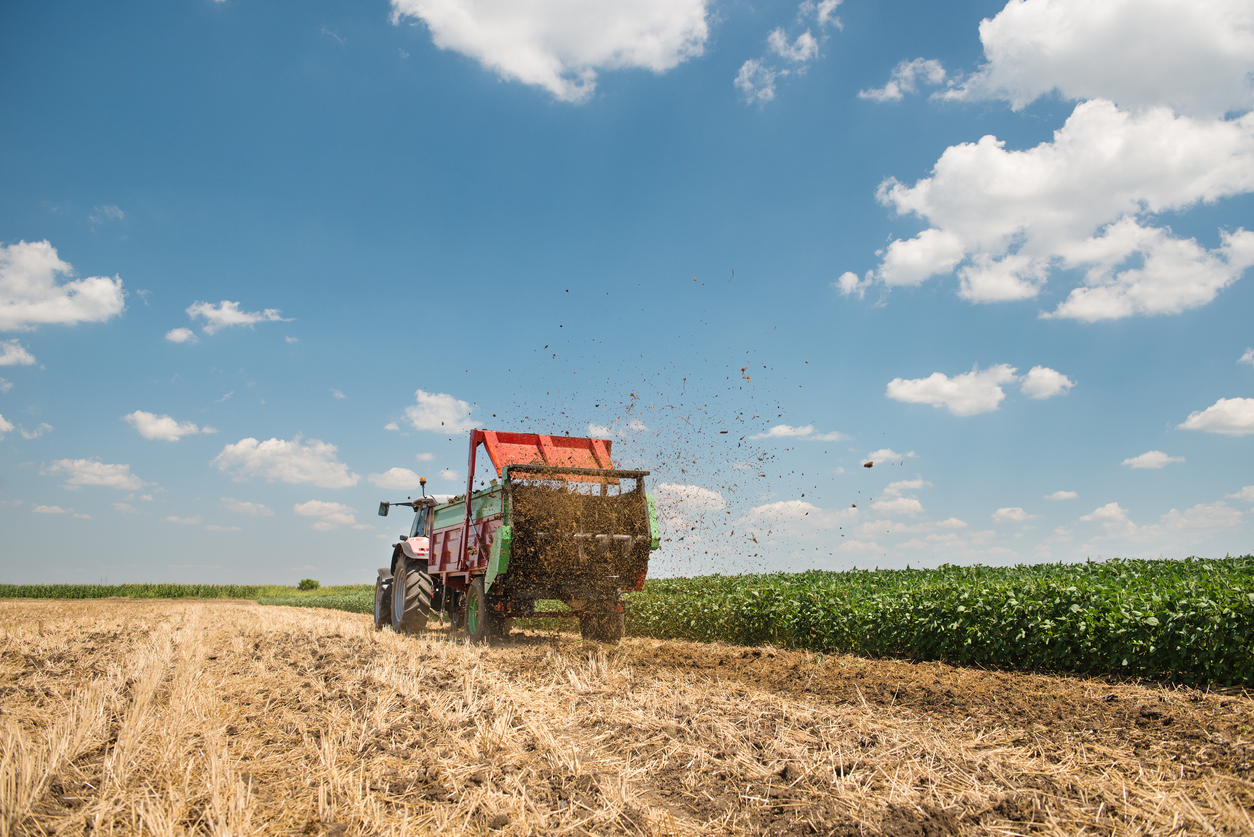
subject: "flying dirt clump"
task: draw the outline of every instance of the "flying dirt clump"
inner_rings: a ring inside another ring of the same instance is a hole
[[[763,399],[740,366],[702,361],[698,374],[682,374],[675,362],[667,362],[661,370],[647,371],[620,358],[616,373],[564,384],[540,395],[522,395],[506,416],[522,425],[503,429],[588,435],[616,441],[614,466],[648,470],[662,531],[662,550],[654,555],[652,573],[692,575],[713,572],[751,572],[765,569],[765,553],[748,537],[753,530],[764,536],[770,530],[752,512],[777,491],[770,485],[777,453],[758,444],[752,437],[762,435],[771,422],[783,414],[782,407],[759,404]]]

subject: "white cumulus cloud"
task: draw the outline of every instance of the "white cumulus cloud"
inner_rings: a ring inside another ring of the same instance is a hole
[[[367,475],[367,479],[377,487],[390,490],[410,490],[418,488],[420,484],[420,478],[418,474],[409,469],[398,467],[393,467],[384,472]]]
[[[176,441],[184,436],[199,434],[212,434],[217,432],[214,428],[208,427],[201,428],[191,421],[179,422],[167,415],[158,415],[144,411],[136,411],[123,417],[132,426],[146,439],[153,440]]]
[[[355,518],[355,509],[341,503],[312,500],[305,503],[297,504],[293,507],[296,514],[302,516],[319,518],[318,522],[314,523],[311,528],[322,531],[335,529],[341,526],[357,526]]]
[[[1083,280],[1050,315],[1088,322],[1140,315],[1170,315],[1206,304],[1254,264],[1254,235],[1242,229],[1219,231],[1219,246],[1211,248],[1154,222],[1163,215],[1254,190],[1254,18],[1247,0],[1104,0],[1010,0],[999,14],[979,25],[986,62],[963,82],[933,95],[951,99],[1005,99],[1016,110],[1052,92],[1079,103],[1052,140],[1024,150],[1009,150],[994,135],[946,149],[929,175],[910,187],[890,178],[879,187],[878,198],[901,214],[913,214],[927,221],[930,228],[909,241],[891,243],[873,276],[888,285],[914,284],[957,269],[960,295],[974,303],[1033,298],[1059,271],[1076,271]],[[888,87],[867,96],[895,97]]]
[[[707,515],[724,510],[727,503],[720,492],[697,485],[662,483],[652,488],[657,510],[665,524],[676,529],[698,523]]]
[[[1034,366],[1022,379],[1021,392],[1031,398],[1036,399],[1045,399],[1061,394],[1065,394],[1075,385],[1074,381],[1067,376],[1050,368],[1042,366]]]
[[[1220,500],[1209,504],[1199,504],[1183,512],[1172,509],[1161,517],[1157,524],[1136,525],[1126,511],[1116,502],[1109,503],[1080,518],[1081,521],[1100,524],[1103,528],[1103,534],[1094,539],[1100,541],[1123,541],[1131,543],[1148,543],[1158,548],[1167,543],[1187,544],[1200,542],[1215,532],[1240,526],[1243,514]]]
[[[573,3],[562,0],[392,0],[393,23],[408,18],[425,24],[436,47],[464,54],[504,78],[543,88],[560,101],[582,103],[594,93],[599,70],[644,69],[663,74],[685,60],[701,55],[708,35],[707,0],[636,0],[630,4],[613,0],[589,0]]]
[[[779,424],[770,428],[767,432],[751,436],[752,439],[797,438],[818,441],[840,441],[849,439],[850,437],[835,431],[824,433],[816,433],[812,425],[796,427],[785,424]]]
[[[1161,108],[1132,114],[1103,99],[1080,103],[1053,140],[1023,151],[1009,150],[993,136],[947,148],[928,176],[909,186],[889,177],[879,188],[878,199],[901,215],[914,214],[931,225],[913,239],[891,243],[874,275],[888,285],[914,285],[959,267],[960,295],[976,303],[1032,298],[1057,269],[1082,271],[1084,286],[1073,289],[1051,316],[1093,321],[1135,315],[1169,314],[1206,304],[1254,262],[1254,235],[1242,229],[1220,232],[1220,247],[1209,250],[1195,240],[1174,237],[1168,228],[1147,225],[1150,216],[1254,190],[1254,114],[1227,121],[1199,120]]]
[[[884,490],[882,496],[871,505],[872,509],[883,514],[903,514],[914,516],[925,512],[921,502],[914,496],[907,496],[903,492],[919,490],[932,485],[921,478],[891,482]],[[887,521],[873,521],[863,524],[863,532],[870,533],[876,531],[886,531],[895,525],[900,529],[909,528]],[[965,527],[965,523],[951,519],[958,524]],[[883,528],[877,525],[872,528],[872,524],[886,524]]]
[[[1228,499],[1233,499],[1251,503],[1254,503],[1254,485],[1247,485],[1237,492],[1233,494],[1226,495]]]
[[[904,454],[899,453],[889,448],[883,448],[868,453],[862,464],[869,462],[874,463],[889,462],[896,460],[903,460],[906,458],[913,458],[917,455],[914,451],[910,451]]]
[[[866,554],[883,553],[884,549],[876,543],[872,541],[864,541],[853,539],[841,543],[837,550],[839,552],[855,554]]]
[[[0,366],[23,365],[33,365],[36,361],[35,357],[16,339],[0,341]]]
[[[274,516],[273,510],[263,504],[239,500],[234,498],[224,497],[220,499],[221,506],[234,513],[244,514],[252,516]]]
[[[47,240],[36,242],[21,241],[11,245],[0,245],[0,331],[29,331],[40,325],[49,324],[73,325],[82,322],[103,322],[121,313],[124,307],[123,283],[119,278],[91,277],[58,283],[58,278],[72,275],[72,266],[59,258],[56,250]]]
[[[1171,463],[1185,461],[1184,457],[1174,457],[1156,449],[1137,456],[1123,460],[1122,464],[1135,469],[1160,469]]]
[[[1199,430],[1207,432],[1238,436],[1254,433],[1254,398],[1219,398],[1216,403],[1202,411],[1193,412],[1178,428],[1182,429]]]
[[[184,327],[178,327],[167,332],[164,339],[172,343],[198,342],[199,338],[194,333],[191,329]]]
[[[1044,496],[1044,499],[1055,500],[1066,500],[1078,498],[1078,493],[1070,490],[1059,490]]]
[[[474,428],[475,424],[469,418],[474,408],[468,403],[445,393],[429,393],[419,389],[415,394],[417,403],[405,409],[406,421],[417,430],[424,430],[457,434],[466,432]]]
[[[43,514],[63,514],[72,513],[72,510],[68,510],[56,505],[37,505],[30,510],[34,513]]]
[[[902,402],[928,404],[938,408],[943,407],[958,416],[969,416],[996,410],[1005,396],[1002,385],[1016,381],[1016,369],[1006,364],[999,364],[982,371],[976,365],[970,372],[957,375],[952,378],[938,372],[924,379],[908,379],[896,378],[887,385],[886,396]]]
[[[918,58],[911,61],[902,61],[893,70],[889,80],[884,87],[863,90],[858,93],[859,98],[870,99],[876,101],[900,101],[905,94],[917,92],[919,82],[933,86],[943,84],[946,79],[946,72],[939,61]]]
[[[864,297],[866,289],[873,283],[873,274],[869,274],[866,279],[859,279],[858,275],[850,271],[846,271],[833,282],[833,286],[844,296],[856,295],[860,299]]]
[[[737,521],[737,526],[750,526],[756,528],[756,534],[759,538],[764,534],[759,527],[766,527],[769,533],[776,535],[792,535],[805,537],[828,536],[839,527],[849,525],[858,519],[858,509],[852,507],[838,510],[824,509],[804,500],[796,499],[765,504],[752,508],[749,514]]]
[[[1013,0],[993,18],[982,21],[979,29],[986,61],[965,83],[945,95],[951,98],[994,98],[1008,100],[1016,110],[1056,90],[1063,98],[1076,100],[1108,98],[1131,110],[1166,105],[1179,112],[1214,117],[1254,107],[1254,17],[1246,0],[1151,0]]]
[[[951,271],[963,259],[964,245],[961,237],[950,231],[932,228],[925,230],[911,239],[890,242],[875,276],[889,286],[907,286],[920,284],[933,275]],[[882,203],[887,193],[881,184],[880,197]]]
[[[63,474],[67,476],[65,487],[75,489],[85,486],[99,486],[134,491],[141,489],[145,484],[139,477],[130,472],[130,465],[104,463],[96,459],[61,459],[55,461],[43,471],[48,474]]]
[[[0,439],[4,439],[4,434],[12,431],[16,428],[12,423],[8,421],[0,414]]]
[[[190,319],[204,318],[205,323],[202,327],[203,332],[211,335],[226,328],[246,326],[250,327],[260,322],[291,321],[282,317],[279,309],[268,309],[258,312],[241,311],[239,302],[223,300],[217,305],[198,301],[189,306],[186,311]],[[177,339],[170,336],[180,330],[176,329],[165,337],[175,342],[183,342],[187,338]]]
[[[995,511],[992,516],[995,521],[1002,522],[1024,522],[1037,517],[1028,513],[1021,507],[1004,507]]]
[[[884,514],[899,514],[914,515],[923,513],[924,509],[920,501],[916,497],[898,496],[890,496],[875,501],[871,507],[877,512]]]
[[[337,446],[317,440],[302,441],[299,436],[291,441],[274,438],[261,442],[251,437],[226,445],[221,453],[210,462],[224,472],[233,472],[235,481],[245,481],[252,476],[260,476],[271,482],[279,481],[291,484],[307,483],[324,488],[341,488],[358,484],[360,476],[349,472],[347,465],[337,460]]]
[[[1239,358],[1237,362],[1254,366],[1254,348],[1247,348],[1241,357]]]
[[[885,489],[883,493],[888,496],[900,496],[905,490],[918,490],[926,487],[930,487],[931,483],[926,482],[921,477],[916,479],[895,481],[889,484]]]

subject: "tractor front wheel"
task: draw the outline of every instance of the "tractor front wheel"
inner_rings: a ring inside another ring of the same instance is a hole
[[[473,579],[465,597],[464,620],[466,630],[472,643],[478,644],[500,636],[503,618],[489,607],[482,577]]]
[[[399,556],[394,570],[391,597],[391,622],[394,629],[403,632],[412,632],[420,630],[426,626],[430,609],[433,589],[432,580],[420,563]]]

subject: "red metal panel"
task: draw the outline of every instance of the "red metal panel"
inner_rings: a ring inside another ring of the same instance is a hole
[[[560,467],[591,468],[609,469],[613,467],[611,457],[612,444],[610,440],[522,433],[475,431],[476,440],[483,443],[500,477],[506,465],[527,464],[541,464]]]
[[[461,532],[460,526],[442,530],[436,533],[432,553],[432,560],[434,564],[434,571],[444,573],[456,570],[457,557],[459,553],[460,537]]]
[[[610,453],[610,449],[612,445],[612,441],[601,439],[591,439],[592,453],[600,468],[608,469],[612,468]]]

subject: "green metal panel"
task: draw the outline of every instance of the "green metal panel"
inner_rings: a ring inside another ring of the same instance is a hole
[[[499,515],[503,512],[503,491],[499,488],[482,490],[473,495],[471,501],[471,517],[472,521]],[[464,511],[464,500],[435,507],[434,512],[434,529],[442,529],[462,524]]]
[[[490,549],[490,556],[484,579],[485,591],[489,590],[497,577],[506,573],[509,567],[512,527],[505,525],[499,528],[496,533]]]
[[[656,509],[654,499],[652,495],[646,493],[649,523],[649,531],[651,540],[650,545],[650,550],[657,550],[660,545],[660,531],[658,526]]]

